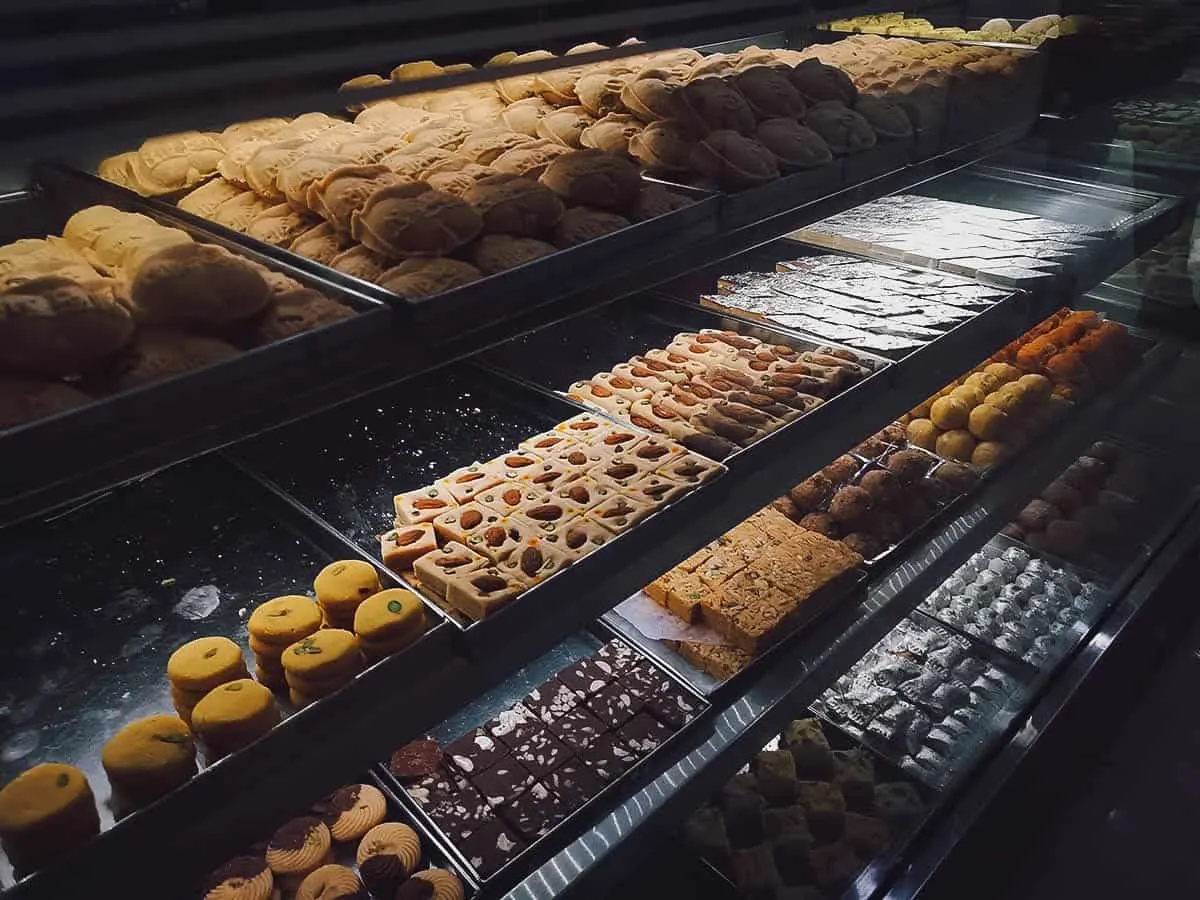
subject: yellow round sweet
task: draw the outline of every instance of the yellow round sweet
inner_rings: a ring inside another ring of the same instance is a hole
[[[962,428],[966,425],[969,417],[970,408],[962,399],[951,397],[943,397],[933,403],[930,417],[934,425],[944,430],[950,430]]]
[[[984,373],[980,372],[976,372],[967,376],[963,381],[963,385],[972,387],[985,393],[989,392],[984,383]]]
[[[993,466],[1003,458],[1007,450],[1003,443],[995,441],[985,441],[978,444],[969,459],[974,465],[985,468]]]
[[[1009,414],[1016,414],[1020,409],[1023,398],[1019,394],[1009,391],[998,391],[988,394],[985,398],[985,404]]]
[[[984,371],[984,372],[975,373],[971,378],[977,378],[976,385],[985,395],[996,391],[1004,382],[995,374]]]
[[[290,682],[295,678],[317,683],[332,680],[342,680],[361,669],[361,655],[358,638],[352,632],[341,629],[323,629],[289,646],[281,658],[285,674]]]
[[[934,398],[929,398],[916,406],[910,411],[910,415],[914,418],[928,418],[930,414],[931,409]]]
[[[983,402],[983,394],[978,387],[971,385],[964,384],[955,388],[951,391],[949,396],[962,400],[966,403],[968,407],[973,408]]]
[[[1009,418],[1006,413],[987,404],[981,404],[971,411],[968,427],[971,434],[979,440],[994,440],[1002,436],[1008,425]]]
[[[1013,366],[1005,363],[994,363],[985,367],[984,373],[993,375],[999,379],[1002,384],[1008,383],[1017,380],[1021,375],[1020,370]]]
[[[145,805],[187,781],[196,773],[196,748],[188,727],[179,717],[168,715],[153,715],[135,721],[124,727],[104,745],[101,761],[115,792],[119,792],[125,800],[136,806]]]
[[[907,438],[910,443],[921,448],[932,451],[935,449],[937,439],[941,432],[930,419],[913,419],[908,425],[906,432]]]
[[[22,874],[31,872],[79,846],[99,832],[99,820],[94,798],[84,774],[75,767],[58,763],[43,763],[30,768],[0,789],[0,838],[15,869]]]
[[[336,619],[352,618],[357,607],[366,599],[381,589],[378,573],[374,566],[364,560],[340,560],[332,563],[323,568],[314,581],[314,590],[317,601],[329,617]]]
[[[280,717],[272,692],[254,680],[247,678],[224,684],[210,692],[197,704],[192,713],[192,728],[215,756],[223,756],[248,744],[278,724]]]
[[[355,616],[355,631],[365,643],[391,645],[399,641],[403,644],[410,642],[424,632],[426,624],[424,606],[419,597],[410,591],[399,589],[392,589],[377,593],[361,604]]]
[[[312,634],[322,627],[322,619],[320,608],[309,597],[290,595],[272,599],[258,606],[251,615],[247,625],[250,635],[262,644],[287,646]]]
[[[1027,394],[1038,400],[1045,400],[1051,396],[1053,386],[1049,379],[1039,374],[1028,374],[1020,377],[1017,382],[1024,388]]]
[[[232,641],[225,637],[216,636],[201,638],[191,641],[177,649],[168,660],[167,675],[172,685],[184,692],[206,692],[225,682],[246,677],[248,673],[241,649]]]
[[[955,429],[944,433],[937,439],[936,450],[937,454],[947,459],[963,461],[969,461],[976,446],[976,441],[966,429]]]

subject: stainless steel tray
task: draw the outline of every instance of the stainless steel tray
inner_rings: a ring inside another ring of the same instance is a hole
[[[627,795],[631,788],[662,769],[657,761],[667,755],[686,737],[693,720],[670,736],[667,740],[571,813],[550,832],[534,841],[490,876],[480,877],[453,841],[408,794],[388,770],[386,761],[379,766],[380,777],[418,825],[423,835],[429,835],[459,867],[471,873],[473,882],[490,895],[497,896],[511,887],[576,834],[616,797]],[[591,629],[572,636],[548,653],[531,662],[515,674],[459,711],[432,731],[430,736],[443,745],[480,726],[499,712],[520,700],[532,689],[574,662],[592,653],[609,640],[620,636],[598,621]],[[663,669],[677,686],[696,701],[702,716],[708,702],[668,669]]]

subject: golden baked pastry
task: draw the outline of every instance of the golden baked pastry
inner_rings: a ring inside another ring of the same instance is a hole
[[[339,94],[344,92],[349,95],[348,100],[364,89],[383,86],[389,84],[389,80],[375,73],[369,73],[362,75],[356,76],[342,83],[339,88]],[[348,103],[346,109],[350,112],[357,113],[371,105],[366,102],[357,101]]]
[[[492,161],[491,167],[502,173],[528,176],[532,178],[539,178],[554,160],[572,152],[571,148],[550,140],[538,139],[528,143],[517,146],[503,153]]]
[[[450,258],[440,257],[407,260],[384,272],[377,281],[381,287],[407,299],[420,299],[436,295],[470,283],[483,277],[483,273],[470,263]]]
[[[131,164],[132,184],[127,185],[142,195],[152,196],[183,189],[199,183],[216,174],[218,164],[225,153],[225,149],[215,136],[193,131],[150,137],[140,146]]]
[[[694,147],[691,158],[694,170],[724,186],[739,188],[755,186],[779,177],[779,169],[775,155],[760,143],[731,130],[719,130],[711,133]]]
[[[587,127],[580,136],[580,145],[585,148],[599,150],[613,155],[630,156],[629,146],[632,139],[641,132],[645,126],[634,116],[623,113],[610,113]]]
[[[9,428],[85,405],[92,399],[79,390],[64,383],[4,375],[0,377],[0,428]]]
[[[485,274],[491,274],[521,265],[554,252],[556,248],[552,245],[532,238],[514,237],[506,235],[484,235],[471,247],[471,260]]]
[[[438,172],[428,176],[423,180],[434,190],[441,191],[461,197],[481,179],[498,174],[494,168],[471,163],[460,169],[452,171]]]
[[[283,339],[339,321],[354,317],[355,311],[313,289],[301,288],[275,295],[267,312],[256,325],[254,334],[257,343],[267,343]]]
[[[553,191],[533,179],[515,175],[497,174],[478,180],[462,197],[482,216],[482,230],[487,233],[496,233],[523,236],[532,236],[549,232],[562,218],[564,211],[563,203]]]
[[[235,123],[228,126],[218,135],[217,139],[227,151],[246,140],[270,140],[281,129],[289,124],[289,120],[284,118],[265,118]]]
[[[450,121],[450,117],[420,109],[399,105],[394,100],[372,105],[355,116],[355,124],[370,131],[405,135],[416,128],[435,123],[446,123]]]
[[[98,164],[97,175],[104,180],[131,190],[134,190],[133,169],[133,162],[137,155],[135,151],[128,151],[104,159]]]
[[[826,101],[839,101],[847,105],[854,105],[858,95],[858,90],[848,75],[835,66],[826,65],[816,59],[807,59],[792,69],[789,76],[791,82],[805,99],[812,103],[818,103]]]
[[[576,93],[580,105],[592,116],[599,117],[624,111],[621,94],[629,77],[616,74],[607,70],[593,70],[584,73],[575,84]]]
[[[113,386],[119,389],[128,389],[164,379],[236,356],[239,352],[226,342],[213,338],[156,328],[140,328],[130,348],[116,361],[112,375]]]
[[[793,118],[774,118],[760,122],[755,134],[756,140],[773,153],[779,162],[781,169],[790,171],[817,167],[832,162],[833,156],[829,147],[821,136],[811,129],[802,125]]]
[[[461,114],[464,121],[478,127],[490,127],[502,116],[507,107],[503,100],[494,95],[490,97],[477,99],[463,110]]]
[[[720,78],[708,77],[691,81],[677,92],[676,96],[679,119],[698,136],[717,130],[733,130],[748,136],[754,133],[756,117],[746,99],[732,83]]]
[[[595,121],[582,106],[575,105],[559,108],[549,113],[538,122],[537,133],[539,137],[573,148],[581,147],[580,140],[582,133]]]
[[[211,218],[220,205],[242,193],[242,188],[222,178],[218,177],[199,186],[179,200],[177,206],[181,210],[207,219]],[[65,228],[63,236],[67,236]]]
[[[806,107],[805,101],[783,71],[765,66],[757,65],[738,72],[731,80],[759,120],[781,117],[794,117],[803,115]]]
[[[578,100],[576,84],[581,75],[587,70],[585,66],[570,66],[536,73],[533,77],[533,93],[552,105],[560,107],[576,104]]]
[[[37,375],[66,376],[86,373],[117,354],[132,340],[134,332],[133,318],[125,307],[92,294],[72,280],[53,276],[44,276],[5,290],[0,295],[0,364],[9,369]]]
[[[191,243],[185,245],[170,247],[155,254],[142,265],[131,285],[130,295],[135,306],[154,322],[207,329],[219,329],[254,316],[264,310],[270,300],[270,288],[258,271],[246,261],[217,246]]]
[[[334,257],[348,248],[350,244],[349,238],[325,221],[300,234],[293,239],[288,249],[292,252],[325,265],[330,265]]]
[[[354,160],[348,159],[335,153],[307,153],[298,157],[280,170],[276,178],[276,183],[288,203],[299,211],[309,210],[308,201],[308,190],[311,185],[336,169],[355,164]]]
[[[415,148],[411,146],[385,156],[379,163],[400,177],[400,182],[407,180],[423,180],[436,171],[452,171],[460,169],[469,163],[468,159],[451,150],[435,147],[425,147]]]
[[[821,136],[835,155],[849,155],[870,149],[878,143],[875,131],[863,117],[839,102],[830,101],[816,104],[810,108],[805,118],[805,124]]]
[[[582,206],[577,206],[565,212],[554,231],[554,244],[560,248],[570,247],[594,239],[629,226],[629,220],[615,213],[592,209]]]
[[[913,126],[904,110],[899,106],[884,99],[868,95],[859,97],[854,110],[871,125],[878,137],[886,139],[898,139],[911,136],[913,132]]]
[[[266,200],[277,203],[285,197],[275,182],[279,171],[306,153],[309,147],[309,142],[302,138],[294,138],[289,140],[270,143],[258,149],[246,162],[244,168],[244,178],[249,187]]]
[[[246,190],[219,204],[210,216],[211,221],[239,232],[245,232],[251,222],[259,215],[271,207],[270,203],[252,191]]]
[[[375,282],[391,264],[387,258],[362,245],[356,245],[343,252],[338,254],[330,261],[329,265],[340,272],[365,281]]]
[[[570,205],[586,205],[601,209],[620,211],[629,209],[636,201],[643,182],[635,165],[626,160],[591,150],[581,150],[560,157],[552,161],[540,178],[541,182],[563,198]]]
[[[447,255],[475,238],[484,226],[481,216],[469,203],[453,195],[433,190],[423,183],[393,185],[380,189],[370,196],[360,212],[355,212],[351,229],[353,236],[369,248],[383,255],[395,257]]]
[[[680,209],[694,202],[687,196],[673,192],[658,184],[648,183],[643,186],[638,200],[630,215],[632,221],[639,222]]]
[[[504,125],[513,131],[533,137],[537,137],[537,123],[554,108],[539,97],[528,97],[509,105],[501,115]]]
[[[272,138],[276,141],[283,141],[299,138],[306,140],[312,140],[325,131],[344,124],[343,120],[328,115],[324,113],[313,112],[301,114],[273,133]]]
[[[496,83],[496,87],[500,95],[507,102],[511,104],[534,95],[534,76],[529,74],[499,79]],[[534,62],[554,58],[554,54],[543,50],[539,50],[515,55],[506,64],[517,64]]]
[[[332,224],[340,231],[351,232],[353,218],[362,208],[373,193],[387,186],[403,183],[405,179],[383,165],[349,166],[335,169],[311,184],[308,190],[308,206]]]
[[[311,228],[321,220],[312,215],[303,216],[286,202],[272,207],[255,217],[246,230],[248,236],[276,246],[288,246],[297,237]]]
[[[685,126],[676,120],[668,119],[650,124],[629,140],[629,154],[652,172],[665,174],[689,172],[692,166],[691,156],[696,140]]]
[[[620,96],[623,106],[643,122],[650,123],[663,119],[675,118],[679,112],[676,96],[682,85],[677,82],[654,76],[640,76],[626,81]]]
[[[488,166],[504,153],[515,147],[531,143],[535,139],[527,134],[516,131],[499,131],[486,133],[476,133],[466,139],[458,149],[458,154],[478,164]]]
[[[424,125],[413,130],[408,133],[408,141],[413,148],[420,149],[432,147],[452,150],[458,147],[472,131],[472,126],[461,120],[456,119],[449,122]]]

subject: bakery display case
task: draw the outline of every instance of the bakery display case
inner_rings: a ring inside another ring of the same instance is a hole
[[[0,215],[0,561],[14,597],[0,701],[0,891],[16,900],[99,894],[160,898],[379,896],[529,900],[608,895],[646,859],[665,859],[705,896],[909,898],[949,866],[1013,779],[1066,733],[1054,726],[1170,607],[1164,590],[1196,542],[1196,328],[1191,249],[1196,193],[1185,17],[1155,13],[1120,38],[1129,9],[1060,14],[1018,2],[984,20],[975,4],[815,4],[638,3],[596,12],[554,2],[448,26],[479,12],[471,1],[417,12],[383,0],[345,9],[126,4],[62,37],[88,60],[129,59],[78,96],[74,128],[56,113],[74,86],[72,66],[29,88],[47,46],[35,27],[2,66],[24,76],[0,115],[32,125],[12,150]],[[1108,77],[1077,91],[1101,45],[1131,67],[1123,98]],[[207,54],[235,34],[262,58],[218,66]],[[123,113],[103,122],[98,111],[124,88]]]

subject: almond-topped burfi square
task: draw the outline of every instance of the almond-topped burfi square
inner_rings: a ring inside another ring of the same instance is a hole
[[[467,574],[487,567],[490,563],[486,558],[476,553],[461,543],[450,541],[437,550],[431,551],[418,558],[413,564],[414,574],[418,582],[432,594],[445,600],[449,579],[454,576]]]
[[[578,512],[573,505],[559,501],[556,497],[542,494],[525,498],[520,507],[512,513],[511,519],[527,524],[537,534],[549,533],[576,516]]]
[[[614,453],[627,453],[649,439],[647,435],[630,427],[623,427],[617,424],[604,431],[598,438],[592,441],[593,444]]]
[[[655,358],[651,354],[664,354],[662,350],[651,350],[646,355],[631,357],[628,364],[636,375],[638,370],[644,371],[670,384],[674,385],[686,383],[690,377],[690,373],[680,365],[667,362],[660,358]]]
[[[526,474],[534,470],[546,458],[527,451],[516,451],[498,456],[487,464],[488,468],[497,475],[503,483],[519,482]]]
[[[554,546],[551,542],[537,538],[529,538],[506,559],[498,565],[501,570],[531,586],[540,583],[573,563],[573,558]]]
[[[479,620],[493,613],[520,595],[527,587],[525,583],[506,571],[490,567],[447,578],[446,602],[472,620]]]
[[[587,518],[595,521],[615,535],[627,530],[646,518],[655,511],[655,507],[650,503],[621,494],[617,494],[588,511]]]
[[[581,442],[589,443],[602,435],[605,428],[611,427],[613,423],[607,417],[591,412],[583,412],[555,426],[554,431],[564,433]]]
[[[488,508],[502,516],[510,516],[525,504],[542,496],[544,492],[534,487],[519,483],[504,483],[488,489],[478,494],[475,503]]]
[[[670,460],[655,470],[668,477],[687,484],[699,485],[717,476],[722,469],[719,464],[691,452],[687,452]]]
[[[538,536],[535,528],[528,522],[514,515],[503,518],[498,522],[471,533],[465,543],[471,549],[489,559],[493,564],[497,564],[506,558],[527,540]]]
[[[588,406],[594,407],[618,418],[623,418],[627,416],[631,401],[626,397],[616,393],[606,385],[599,383],[594,379],[573,382],[568,388],[567,393],[568,397]]]
[[[631,362],[616,364],[612,369],[613,375],[648,391],[654,393],[668,389],[672,382],[654,371],[639,363]]]
[[[557,531],[557,544],[564,553],[577,560],[603,546],[613,538],[613,533],[588,517],[584,516],[573,519],[561,526]]]
[[[647,473],[636,478],[622,491],[631,496],[653,504],[657,508],[662,508],[682,498],[693,490],[693,486],[684,484],[659,474]]]
[[[557,486],[553,493],[555,500],[564,504],[573,509],[576,515],[581,515],[613,495],[617,491],[612,487],[601,483],[590,477],[585,475]]]
[[[617,490],[624,491],[638,478],[646,472],[633,458],[620,454],[616,454],[598,463],[589,470],[590,476],[600,483],[608,485]]]
[[[653,436],[624,452],[644,465],[645,471],[656,471],[669,464],[672,460],[684,455],[687,451],[684,447],[668,439]]]
[[[503,516],[500,512],[477,501],[471,501],[463,505],[448,510],[433,520],[433,527],[437,535],[444,541],[454,541],[465,544],[473,533],[500,522]]]
[[[585,470],[570,466],[557,459],[551,459],[542,462],[536,466],[529,469],[519,476],[518,484],[527,492],[551,493],[559,487],[579,478]]]
[[[395,521],[397,525],[406,525],[432,522],[436,517],[457,506],[458,502],[451,494],[449,490],[439,485],[429,485],[394,496]]]
[[[590,378],[589,383],[595,387],[606,389],[614,395],[633,403],[652,394],[652,390],[634,383],[633,381],[623,376],[608,372],[600,372]]]
[[[553,458],[555,462],[567,468],[576,477],[588,474],[596,466],[608,460],[612,455],[611,451],[599,444],[577,444],[564,450]]]
[[[418,558],[437,549],[437,541],[433,524],[428,523],[405,525],[387,532],[379,537],[382,560],[389,569],[396,572],[402,572],[412,567]]]
[[[502,480],[499,475],[487,468],[485,464],[477,462],[461,468],[438,480],[437,485],[448,492],[459,505],[468,503],[481,491],[499,484]]]
[[[518,446],[520,450],[535,455],[544,460],[551,458],[576,441],[575,437],[562,431],[550,430],[536,435],[521,442]]]

